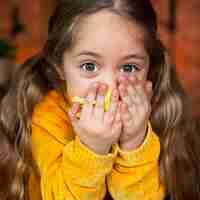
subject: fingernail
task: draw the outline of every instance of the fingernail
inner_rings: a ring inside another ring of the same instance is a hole
[[[126,79],[122,74],[119,78],[119,81],[125,81]]]
[[[74,114],[71,109],[68,113],[70,118],[73,118],[74,116]]]
[[[76,112],[76,108],[77,107],[73,106],[71,112],[71,113],[73,116]]]
[[[119,90],[115,89],[113,91],[113,96],[118,96],[118,91]]]
[[[93,86],[94,87],[96,88],[98,85],[98,83],[94,83]]]
[[[101,86],[100,84],[99,90],[100,91],[98,91],[100,95],[105,95],[107,87],[105,86],[107,85],[102,84]]]
[[[114,89],[112,93],[112,99],[114,100],[118,100],[119,94],[118,95],[118,90],[116,89]]]

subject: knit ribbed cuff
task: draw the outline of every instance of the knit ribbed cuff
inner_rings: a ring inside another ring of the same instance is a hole
[[[145,139],[142,145],[136,149],[132,151],[124,151],[120,149],[119,145],[117,145],[118,157],[117,155],[116,162],[118,164],[127,167],[134,167],[140,165],[147,164],[145,163],[153,162],[158,159],[160,152],[160,144],[158,136],[153,132],[150,122],[148,124],[148,131]]]
[[[94,182],[98,181],[98,177],[105,177],[112,169],[114,161],[117,155],[117,149],[112,149],[111,153],[110,153],[106,155],[101,155],[97,154],[88,148],[83,144],[81,143],[79,138],[76,136],[75,140],[71,141],[70,143],[65,146],[63,153],[63,166],[64,174],[67,176],[72,178],[72,181],[85,183]]]

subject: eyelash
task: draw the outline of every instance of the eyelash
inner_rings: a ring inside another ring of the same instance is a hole
[[[136,71],[139,71],[141,69],[135,64],[125,64],[120,67],[122,68],[124,66],[132,66],[132,70],[134,65],[135,70],[134,68],[134,71],[128,72],[124,72],[127,73],[132,73]]]
[[[95,71],[89,71],[86,69],[84,69],[84,66],[90,65],[97,66],[96,64],[91,62],[86,62],[88,63],[85,63],[81,65],[80,66],[81,69],[86,72],[90,72],[93,73],[97,71],[97,67]],[[132,70],[134,65],[135,70],[133,72],[133,70],[130,72],[124,72],[127,73],[132,73],[136,71],[139,71],[141,69],[135,64],[123,64],[125,65],[121,65],[120,69],[124,67],[122,66],[132,66]]]
[[[85,63],[81,65],[80,64],[80,68],[84,71],[88,71],[89,72],[88,70],[84,69],[84,66],[91,64],[89,65],[95,65],[95,66],[97,65],[91,62],[87,62]],[[93,71],[91,72],[95,72],[97,71]]]

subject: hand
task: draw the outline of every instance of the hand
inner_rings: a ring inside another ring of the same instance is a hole
[[[140,81],[135,77],[134,76],[130,77],[125,77],[121,76],[118,81],[119,81],[119,86],[120,96],[122,101],[120,107],[120,113],[122,121],[122,133],[120,137],[119,144],[120,142],[120,148],[127,151],[135,149],[142,144],[146,135],[147,125],[151,110],[150,100],[152,95],[152,83],[148,81],[147,82],[141,81]]]
[[[95,152],[99,154],[105,154],[109,152],[112,144],[116,143],[119,139],[121,132],[122,125],[120,117],[119,104],[119,92],[115,87],[112,92],[111,103],[108,111],[106,113],[104,110],[104,98],[108,87],[104,84],[97,83],[90,87],[88,93],[86,97],[86,102],[80,111],[80,104],[78,103],[74,103],[69,113],[70,118],[74,129],[76,133],[79,137],[81,142],[89,148]],[[80,119],[78,120],[75,115],[80,112]],[[96,100],[96,104],[93,105],[94,100]]]

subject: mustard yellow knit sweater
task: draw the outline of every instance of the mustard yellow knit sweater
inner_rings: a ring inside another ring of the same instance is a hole
[[[73,131],[67,113],[69,107],[61,96],[56,91],[52,91],[35,107],[32,119],[32,149],[34,158],[38,166],[40,175],[40,179],[32,175],[29,182],[29,188],[31,200],[103,200],[107,191],[109,192],[114,200],[160,200],[164,199],[165,194],[163,185],[160,182],[158,171],[158,159],[160,151],[160,144],[158,138],[149,124],[147,136],[143,144],[137,149],[131,152],[123,152],[117,144],[112,146],[112,152],[106,155],[99,155],[93,152],[81,143]]]

